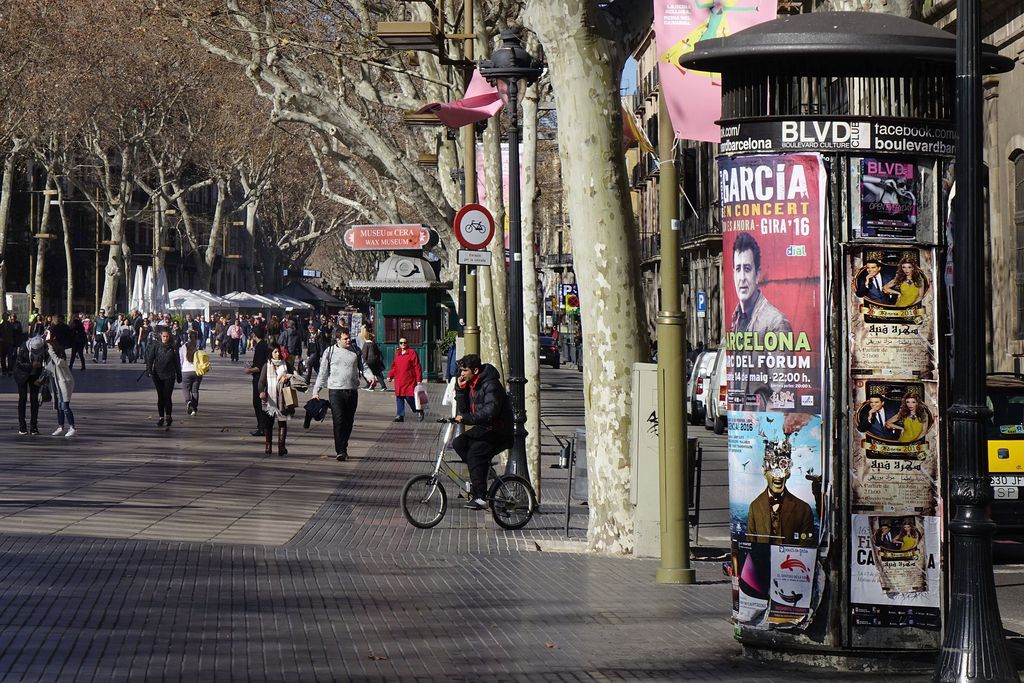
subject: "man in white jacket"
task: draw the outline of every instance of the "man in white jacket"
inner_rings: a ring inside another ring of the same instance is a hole
[[[361,378],[369,374],[368,381],[373,377],[364,366],[361,353],[352,343],[349,331],[342,326],[334,332],[335,345],[324,351],[312,394],[318,396],[321,389],[326,385],[332,414],[336,455],[337,461],[345,461],[348,456],[347,448],[353,425],[358,402],[358,396]]]

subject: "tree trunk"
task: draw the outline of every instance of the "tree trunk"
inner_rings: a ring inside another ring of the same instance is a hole
[[[46,239],[37,239],[36,244],[35,273],[34,288],[36,299],[41,310],[49,310],[49,303],[46,296],[46,270],[45,265],[47,249],[50,241]],[[30,233],[35,234],[48,233],[50,211],[49,194],[39,194],[39,199],[42,203],[42,209],[39,224],[31,226]],[[53,174],[48,168],[44,185],[47,190],[53,186]]]
[[[69,218],[64,200],[63,189],[61,182],[52,180],[52,176],[48,176],[48,187],[52,186],[57,192],[58,209],[60,218],[63,237],[67,282],[66,280],[66,314],[68,321],[72,318],[74,305],[73,252],[73,245]]]
[[[6,296],[6,277],[7,273],[6,258],[6,252],[14,174],[15,170],[16,154],[21,148],[20,141],[15,141],[13,148],[4,159],[2,181],[0,181],[0,315],[7,313]]]
[[[587,545],[594,550],[613,553],[630,553],[633,548],[634,525],[630,494],[631,369],[642,356],[641,294],[635,222],[629,200],[620,118],[619,81],[625,57],[617,32],[602,30],[596,4],[585,0],[529,0],[525,15],[528,24],[544,45],[559,113],[558,137],[563,177],[573,179],[566,184],[574,262],[581,302],[590,516]]]
[[[226,180],[219,177],[216,184],[217,190],[217,196],[213,218],[211,222],[208,244],[204,254],[197,261],[200,288],[211,292],[211,285],[213,272],[217,257],[220,253],[225,219],[224,214],[224,209],[228,194],[228,184]],[[225,267],[222,262],[221,271]],[[216,292],[221,295],[226,292]]]
[[[491,253],[491,266],[478,269],[478,321],[481,329],[480,336],[481,355],[484,361],[493,364],[504,381],[508,376],[508,320],[507,271],[505,263],[505,241],[506,212],[503,193],[503,167],[501,161],[500,134],[500,119],[492,118],[488,123],[483,142],[485,200],[484,204],[491,212],[495,221],[495,234],[488,248]]]
[[[539,312],[537,278],[535,205],[536,195],[536,180],[538,89],[535,85],[527,89],[523,104],[522,166],[523,170],[522,212],[522,267],[523,327],[525,358],[525,393],[527,441],[526,448],[531,481],[539,499],[541,496],[541,432],[540,417],[541,403],[538,329],[539,325]]]
[[[152,265],[154,281],[159,273],[164,269],[166,254],[162,249],[164,234],[164,212],[166,208],[166,199],[161,195],[157,195],[150,200],[155,199],[155,210],[153,216],[153,222]]]
[[[110,312],[116,310],[118,290],[123,274],[122,261],[123,251],[125,247],[124,230],[125,218],[123,206],[118,206],[109,217],[108,224],[110,228],[112,244],[109,249],[107,262],[104,272],[104,281],[101,307]]]
[[[245,224],[246,236],[244,267],[244,282],[245,292],[256,292],[256,281],[255,277],[256,267],[256,234],[259,200],[254,200],[246,206]]]

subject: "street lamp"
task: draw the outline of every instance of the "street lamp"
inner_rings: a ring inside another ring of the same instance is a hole
[[[986,286],[983,208],[983,129],[981,15],[980,0],[959,0],[956,36],[956,75],[957,101],[954,217],[957,234],[954,249],[954,356],[953,381],[954,403],[948,412],[952,425],[952,465],[950,535],[950,600],[935,681],[1019,681],[1005,641],[994,583],[991,542],[995,527],[987,510],[993,496],[986,459],[986,425],[992,413],[986,406],[984,351]]]
[[[510,384],[514,419],[514,442],[505,472],[529,478],[526,454],[525,374],[522,250],[519,150],[520,139],[518,109],[519,93],[538,79],[543,71],[541,63],[526,51],[516,33],[505,29],[501,34],[502,46],[494,52],[491,58],[479,61],[479,73],[493,85],[500,81],[507,85],[510,120],[509,137],[509,227],[510,259],[509,286],[510,290],[509,311]]]

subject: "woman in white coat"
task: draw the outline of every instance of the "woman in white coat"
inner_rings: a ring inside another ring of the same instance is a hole
[[[75,421],[71,406],[71,398],[74,391],[74,379],[67,361],[64,356],[64,350],[51,339],[47,342],[49,359],[47,366],[54,404],[57,411],[58,427],[51,435],[56,436],[64,436],[69,439],[76,434]],[[65,420],[68,424],[66,433],[65,431]]]
[[[278,455],[283,456],[287,454],[286,442],[287,424],[295,408],[285,408],[283,395],[284,389],[290,386],[293,371],[289,362],[282,359],[281,347],[275,343],[271,347],[270,358],[261,370],[258,382],[258,390],[266,417],[264,428],[265,440],[265,453],[269,455],[272,451],[272,429],[275,421],[278,427]]]

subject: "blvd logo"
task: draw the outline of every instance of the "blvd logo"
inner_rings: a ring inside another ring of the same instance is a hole
[[[782,147],[787,148],[854,149],[870,148],[870,125],[866,122],[822,121],[783,121],[782,126]]]

